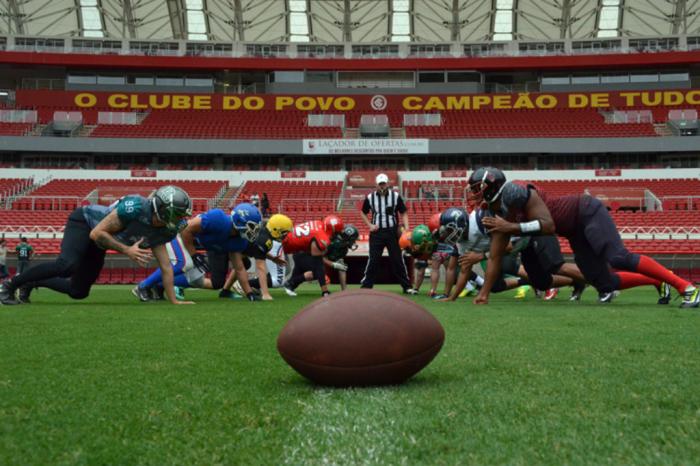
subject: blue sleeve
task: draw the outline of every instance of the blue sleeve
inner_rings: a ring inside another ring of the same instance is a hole
[[[116,207],[118,218],[123,224],[127,224],[139,218],[143,210],[143,203],[145,199],[139,196],[125,196],[118,201]]]

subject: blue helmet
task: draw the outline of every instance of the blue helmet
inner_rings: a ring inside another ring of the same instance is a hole
[[[231,212],[231,218],[233,225],[238,231],[242,238],[246,239],[247,241],[252,242],[256,240],[262,226],[262,217],[260,212],[257,207],[249,203],[242,203],[235,206]]]
[[[438,231],[438,236],[440,241],[450,244],[455,244],[459,239],[468,234],[468,230],[469,222],[468,215],[464,209],[453,207],[451,207],[442,212],[440,216],[440,227]]]

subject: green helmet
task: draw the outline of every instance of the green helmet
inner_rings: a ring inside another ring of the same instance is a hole
[[[183,189],[171,185],[167,185],[159,188],[151,197],[152,207],[157,219],[164,223],[169,230],[180,230],[183,225],[185,218],[192,215],[192,203],[190,197]]]
[[[414,249],[422,253],[432,253],[435,245],[435,241],[431,232],[427,225],[422,224],[417,226],[413,229],[411,239]]]

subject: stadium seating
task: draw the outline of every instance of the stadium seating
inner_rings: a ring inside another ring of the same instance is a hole
[[[0,122],[0,135],[7,136],[22,136],[26,134],[34,125],[31,123],[14,123]]]
[[[193,207],[196,212],[206,211],[209,207],[209,201],[222,194],[227,187],[227,183],[222,181],[180,181],[158,180],[99,180],[95,179],[83,180],[58,179],[53,180],[13,202],[13,209],[22,210],[71,210],[84,203],[99,201],[106,203],[112,202],[122,196],[133,192],[145,195],[161,186],[169,184],[176,184],[186,190],[193,199]],[[95,199],[86,199],[91,193],[95,194]]]

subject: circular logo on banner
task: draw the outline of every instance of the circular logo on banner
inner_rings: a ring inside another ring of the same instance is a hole
[[[381,95],[376,95],[372,97],[370,104],[373,110],[380,111],[386,109],[388,102],[385,96]]]

